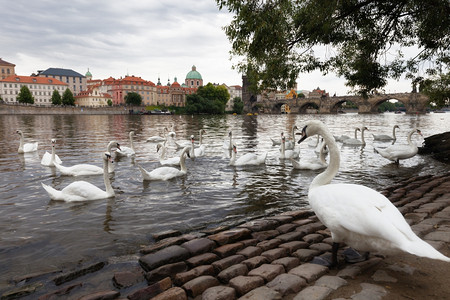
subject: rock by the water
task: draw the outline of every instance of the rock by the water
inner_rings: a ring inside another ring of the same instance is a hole
[[[435,159],[445,163],[450,164],[450,132],[444,132],[444,133],[433,135],[425,138],[424,140],[423,147],[419,147],[419,154],[431,154]]]

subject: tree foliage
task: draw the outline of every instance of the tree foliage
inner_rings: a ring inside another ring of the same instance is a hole
[[[127,105],[140,106],[142,102],[142,96],[139,94],[135,92],[129,92],[125,97],[125,102]]]
[[[19,103],[23,103],[34,104],[34,98],[31,93],[31,92],[27,86],[25,85],[24,84],[21,88],[19,93],[17,97],[17,100]]]
[[[56,90],[54,90],[52,94],[51,100],[53,105],[61,105],[62,103],[62,99],[60,93]]]
[[[238,114],[242,114],[244,109],[244,104],[241,98],[239,97],[235,97],[233,100],[233,111],[231,112]]]
[[[311,0],[307,1],[283,0],[216,0],[220,9],[226,8],[235,15],[229,26],[225,26],[225,32],[232,44],[231,55],[244,59],[234,65],[238,70],[248,76],[253,85],[253,89],[260,88],[287,89],[293,86],[299,74],[319,70],[326,74],[331,71],[345,78],[347,85],[363,95],[367,95],[370,91],[384,87],[388,78],[398,79],[406,73],[407,78],[416,78],[419,71],[427,68],[426,62],[434,61],[429,70],[444,68],[450,63],[450,0],[392,0],[388,1],[372,0]],[[406,51],[410,51],[414,46],[418,51],[412,56],[406,56]]]
[[[113,104],[111,99],[108,99],[107,101],[107,105],[109,106],[113,106],[111,105]]]
[[[437,76],[433,79],[427,79],[419,80],[419,91],[427,95],[430,99],[430,103],[434,104],[437,108],[441,108],[445,106],[450,106],[450,71],[446,74],[442,73]]]
[[[63,105],[74,106],[75,104],[75,100],[72,91],[68,88],[67,87],[63,94],[62,99],[62,103]]]
[[[227,89],[223,86],[215,86],[211,83],[208,83],[207,85],[199,87],[195,94],[187,95],[186,100],[186,113],[191,114],[198,114],[202,113],[213,114],[221,114],[225,113],[225,107],[227,102],[230,97]]]
[[[213,100],[217,100],[221,102],[222,102],[225,106],[228,100],[229,100],[230,96],[226,87],[221,85],[219,86],[215,86],[211,83],[208,83],[207,85],[199,87],[197,91],[197,94],[202,97],[206,99]]]

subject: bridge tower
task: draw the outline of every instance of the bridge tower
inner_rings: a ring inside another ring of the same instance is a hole
[[[250,83],[248,77],[245,75],[242,76],[243,81],[242,90],[242,100],[244,104],[244,113],[252,113],[254,112],[254,108],[253,106],[254,104],[257,100],[257,96],[251,92],[250,87]]]

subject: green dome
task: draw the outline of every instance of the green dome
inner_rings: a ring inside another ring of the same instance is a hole
[[[194,66],[192,66],[192,70],[186,75],[186,79],[200,79],[201,81],[202,77],[201,75],[197,70],[196,72],[196,67]]]
[[[87,74],[86,72],[85,77],[92,77],[92,75],[89,70],[88,68]]]

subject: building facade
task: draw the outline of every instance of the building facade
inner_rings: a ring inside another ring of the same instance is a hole
[[[162,86],[158,78],[157,91],[157,105],[184,107],[186,104],[186,96],[195,93],[197,90],[197,88],[191,87],[187,87],[185,84],[181,85],[177,82],[177,78],[175,76],[174,81],[171,85],[170,80],[166,86]]]
[[[191,88],[197,88],[201,86],[203,86],[203,80],[201,75],[196,69],[196,65],[192,66],[192,67],[191,71],[188,72],[185,79],[185,86]]]
[[[6,61],[2,60],[2,58],[0,58],[0,79],[4,79],[12,75],[15,75],[15,65]]]
[[[75,95],[75,104],[79,106],[94,107],[101,107],[108,106],[108,101],[109,99],[112,103],[112,98],[110,94],[106,93],[103,93],[100,88],[100,84],[96,85],[89,86],[87,90],[85,91],[80,92],[76,97]]]
[[[67,83],[65,83],[53,78],[46,78],[31,76],[10,76],[0,81],[0,97],[7,103],[12,104],[17,103],[17,97],[23,85],[27,86],[34,98],[35,103],[34,104],[38,106],[50,106],[52,103],[51,99],[53,91],[55,90],[59,92],[61,97],[68,86]]]
[[[78,95],[81,91],[85,91],[87,87],[87,80],[85,76],[70,69],[50,68],[44,71],[38,71],[37,77],[54,78],[66,83],[68,88],[70,89],[74,96]]]
[[[127,77],[116,79],[112,77],[107,79],[103,80],[102,85],[106,88],[106,92],[112,96],[113,105],[125,105],[125,97],[129,92],[134,92],[142,96],[142,105],[156,105],[157,101],[156,86],[153,82],[144,80],[140,77],[132,76],[125,76]]]

